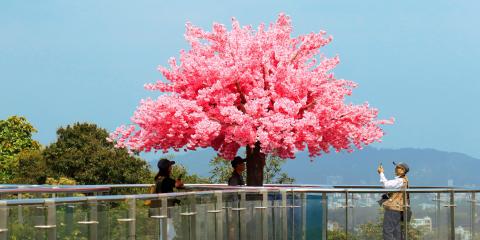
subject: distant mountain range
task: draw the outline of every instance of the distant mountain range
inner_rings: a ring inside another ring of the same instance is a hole
[[[296,159],[288,160],[283,166],[284,171],[296,179],[296,183],[309,184],[362,185],[379,185],[378,175],[376,171],[378,165],[382,163],[385,169],[387,178],[393,178],[394,168],[392,162],[406,162],[410,167],[409,177],[411,185],[446,186],[469,186],[480,185],[480,160],[464,154],[430,149],[416,149],[412,148],[392,149],[380,149],[369,147],[350,153],[333,153],[325,154],[312,160],[308,157],[308,153],[302,152],[298,153]],[[188,168],[189,172],[198,174],[202,176],[209,176],[210,167],[209,162],[216,154],[212,149],[207,149],[198,151],[176,154],[174,159]],[[156,160],[151,160],[151,166],[156,166]]]

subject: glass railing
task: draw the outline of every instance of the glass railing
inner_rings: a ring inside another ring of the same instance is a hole
[[[0,188],[0,240],[9,239],[203,239],[340,239],[382,239],[382,229],[383,209],[377,202],[383,193],[395,191],[374,187],[364,188],[360,186],[345,188],[305,185],[301,185],[231,188],[224,185],[187,185],[188,191],[164,194],[111,195],[111,188],[147,188],[151,185],[103,185],[101,186],[55,186],[23,186],[19,188],[12,186]],[[478,239],[478,213],[476,195],[480,190],[459,188],[430,188],[420,187],[406,190],[401,193],[409,196],[412,219],[403,224],[402,231],[406,239]]]

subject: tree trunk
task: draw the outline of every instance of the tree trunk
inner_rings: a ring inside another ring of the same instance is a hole
[[[246,152],[247,174],[247,186],[263,186],[263,172],[265,164],[265,154],[261,153],[260,151],[261,147],[260,146],[260,142],[256,142],[256,143],[253,149],[249,146],[246,147]]]

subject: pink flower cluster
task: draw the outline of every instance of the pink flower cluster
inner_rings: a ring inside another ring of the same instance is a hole
[[[137,151],[193,149],[199,148],[212,147],[227,159],[233,159],[240,147],[248,145],[253,146],[257,141],[261,143],[261,151],[265,153],[274,153],[284,158],[294,158],[295,152],[307,149],[312,157],[328,151],[332,148],[338,151],[345,149],[351,152],[353,146],[358,148],[376,141],[380,141],[384,133],[379,125],[393,123],[393,120],[376,120],[378,111],[365,104],[361,105],[344,104],[345,96],[350,95],[356,84],[346,80],[336,79],[331,71],[339,62],[339,57],[327,58],[320,54],[320,49],[332,40],[325,32],[313,33],[296,37],[291,37],[292,28],[290,18],[281,13],[276,21],[267,28],[262,24],[255,30],[250,26],[241,26],[234,18],[230,32],[223,24],[214,23],[211,33],[187,23],[185,37],[192,47],[187,51],[181,51],[179,61],[173,58],[169,62],[169,68],[158,67],[166,80],[146,85],[146,89],[167,93],[154,100],[142,100],[132,119],[133,125],[121,127],[111,134],[110,140],[115,141],[117,147],[125,147]]]

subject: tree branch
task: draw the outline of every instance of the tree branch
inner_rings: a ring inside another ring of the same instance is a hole
[[[311,102],[301,108],[300,107],[299,114],[299,115],[303,115],[304,112],[310,109],[315,105],[316,101],[314,98]],[[311,97],[310,91],[309,93],[308,91],[307,98],[307,103]]]
[[[239,106],[236,107],[240,108],[238,109],[244,113],[246,113],[246,108],[245,110],[244,104],[246,103],[246,99],[244,95],[241,91],[239,82],[237,80],[235,83],[237,90],[240,95],[240,99],[241,101]]]
[[[291,63],[293,63],[294,59],[295,61],[298,56],[300,52],[300,48],[291,59],[290,62]]]

